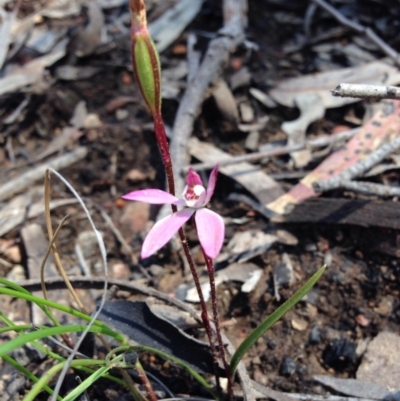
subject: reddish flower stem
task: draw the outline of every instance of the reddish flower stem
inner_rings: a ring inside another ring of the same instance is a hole
[[[161,114],[153,115],[154,121],[154,129],[158,145],[166,173],[168,186],[170,193],[175,196],[175,187],[171,156],[170,157],[169,145],[167,139],[165,128]]]
[[[226,359],[225,349],[221,334],[221,329],[218,310],[216,289],[215,282],[215,273],[214,266],[212,260],[208,257],[203,248],[202,249],[203,255],[205,260],[209,276],[210,287],[212,306],[213,318],[215,326],[215,330],[217,337],[218,342],[219,354],[223,364],[226,374],[228,381],[228,389],[230,400],[232,401],[234,400],[233,387],[233,381],[230,369]]]
[[[213,360],[215,374],[218,391],[221,391],[219,378],[217,358],[218,354],[214,341],[213,334],[209,317],[207,312],[207,308],[203,293],[201,287],[199,279],[195,266],[183,229],[181,228],[178,232],[182,245],[186,259],[187,259],[199,298],[202,312],[201,311],[201,316],[205,330],[209,339]],[[177,211],[176,205],[172,205],[173,212]]]

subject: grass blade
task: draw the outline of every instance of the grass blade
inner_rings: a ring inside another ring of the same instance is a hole
[[[253,344],[272,326],[280,319],[298,302],[308,293],[324,272],[326,267],[323,266],[307,281],[305,285],[300,288],[295,294],[278,308],[256,328],[248,336],[240,345],[232,357],[230,367],[233,376],[238,364],[244,355]]]

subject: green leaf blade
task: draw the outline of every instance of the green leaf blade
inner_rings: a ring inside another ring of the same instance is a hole
[[[271,327],[279,320],[296,304],[307,294],[323,274],[327,266],[323,266],[290,298],[278,308],[257,327],[252,331],[249,335],[240,345],[232,357],[230,367],[232,374],[233,375],[240,361],[244,355],[255,342]]]

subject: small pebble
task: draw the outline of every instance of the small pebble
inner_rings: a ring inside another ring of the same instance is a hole
[[[284,358],[279,371],[279,374],[283,376],[289,376],[293,375],[296,371],[297,370],[297,366],[293,359],[290,357],[287,356]]]
[[[367,327],[370,323],[370,321],[362,314],[360,314],[355,317],[356,322],[362,327]]]
[[[296,317],[291,320],[291,324],[293,328],[294,329],[301,332],[306,330],[308,326],[308,322],[300,317]]]
[[[347,365],[355,360],[356,354],[356,345],[346,338],[342,338],[331,341],[325,349],[323,355],[323,359],[326,364],[332,367],[339,369],[343,369]]]
[[[15,265],[10,272],[6,275],[7,280],[14,282],[16,282],[21,281],[26,279],[26,275],[23,266],[19,265]]]
[[[252,131],[254,132],[250,132],[246,139],[245,144],[246,149],[250,151],[255,151],[258,149],[259,139],[260,135],[258,131]]]
[[[101,128],[103,125],[98,115],[93,113],[89,113],[86,117],[84,121],[83,125],[85,129],[90,129]]]
[[[145,181],[148,178],[147,175],[140,170],[138,169],[132,169],[128,172],[127,177],[127,179],[133,183],[137,183]]]
[[[320,330],[317,326],[314,326],[311,330],[309,338],[309,343],[312,344],[316,344],[320,343],[321,339]]]
[[[129,114],[128,110],[124,109],[117,109],[115,113],[116,119],[119,121],[125,120],[129,115]]]

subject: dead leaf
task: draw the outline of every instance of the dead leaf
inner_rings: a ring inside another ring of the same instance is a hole
[[[263,204],[270,202],[280,196],[283,192],[279,184],[262,171],[261,169],[256,166],[245,162],[220,167],[219,171],[224,174],[235,180],[246,188],[251,193]],[[232,157],[211,144],[199,141],[197,138],[192,137],[189,141],[188,145],[190,154],[203,162],[208,162],[216,164],[222,160],[226,160]]]
[[[368,63],[360,66],[307,75],[289,79],[279,82],[277,86],[270,91],[270,96],[279,103],[288,107],[296,107],[296,97],[300,94],[314,94],[320,97],[322,104],[325,108],[334,108],[359,101],[359,99],[349,98],[339,98],[331,95],[331,91],[341,82],[352,83],[395,85],[400,82],[400,73],[397,67],[390,65],[388,59],[384,59],[379,61]]]
[[[317,375],[312,378],[318,382],[336,391],[344,394],[348,396],[353,397],[377,400],[390,399],[390,395],[392,392],[386,387],[382,385],[372,383],[360,380],[352,379],[344,379],[321,375]]]
[[[149,30],[159,52],[163,51],[173,43],[178,38],[189,23],[193,20],[200,10],[204,0],[179,0],[175,5],[168,10],[159,18],[149,24]]]
[[[315,169],[305,177],[294,187],[288,192],[266,206],[270,210],[279,214],[284,214],[289,212],[288,204],[296,204],[306,199],[317,195],[312,186],[314,182],[338,175],[339,174],[362,159],[381,146],[384,142],[392,140],[400,133],[400,100],[395,100],[382,103],[381,110],[376,113],[373,118],[364,125],[361,128],[347,144],[346,146],[340,149],[329,156]]]
[[[282,256],[282,261],[274,267],[273,271],[274,287],[274,294],[277,301],[279,302],[281,297],[279,293],[279,290],[281,287],[294,285],[293,284],[295,280],[293,269],[293,266],[290,259],[289,255],[285,252]]]
[[[215,285],[216,287],[225,282],[230,282],[234,281],[243,283],[240,290],[245,293],[251,292],[255,287],[263,274],[263,270],[253,263],[233,263],[227,267],[216,272],[215,279]],[[194,285],[190,285],[190,287],[187,291],[185,300],[189,302],[200,302],[196,288]],[[204,298],[207,301],[210,297],[210,285],[207,279],[201,286]]]
[[[11,28],[15,18],[15,12],[6,12],[4,9],[0,8],[0,19],[1,23],[0,28],[0,70],[2,69],[8,52],[11,41]]]
[[[322,118],[325,112],[325,110],[320,97],[316,94],[300,94],[293,99],[300,111],[300,115],[298,119],[288,122],[282,123],[282,130],[288,135],[288,139],[287,146],[304,145],[306,141],[306,130],[310,124]],[[308,148],[303,150],[297,151],[290,153],[296,168],[300,168],[306,166],[311,159],[311,152]]]
[[[256,99],[265,106],[269,108],[274,108],[278,105],[277,104],[269,95],[256,88],[250,88],[249,93]]]
[[[217,262],[219,262],[227,260],[231,262],[236,261],[243,262],[263,253],[271,247],[274,243],[278,241],[278,237],[274,234],[266,233],[261,230],[247,230],[247,231],[235,233],[222,253],[217,257]]]
[[[80,57],[84,57],[89,55],[93,53],[102,42],[101,34],[104,24],[104,16],[102,11],[99,5],[95,1],[86,3],[88,18],[88,22],[86,26],[79,31],[73,41],[75,49],[76,56]]]
[[[39,26],[34,26],[30,33],[29,37],[25,45],[26,47],[35,51],[42,54],[48,54],[52,49],[61,39],[67,32],[67,28],[53,29],[49,29],[48,25],[41,25]]]
[[[69,81],[82,80],[90,78],[99,73],[102,69],[101,67],[87,66],[81,66],[81,67],[69,65],[58,66],[55,72],[56,79],[59,79]]]
[[[130,96],[120,96],[111,100],[107,103],[105,107],[106,111],[110,113],[120,108],[129,103],[133,103],[137,102],[137,98]]]
[[[44,213],[44,204],[43,187],[32,187],[23,194],[15,197],[0,209],[0,237],[6,234],[13,229],[26,220],[26,218],[30,219],[38,216]],[[60,199],[50,201],[50,209],[52,210],[58,207],[77,203],[76,199]]]
[[[213,87],[212,91],[212,95],[220,112],[225,120],[230,123],[228,127],[225,127],[231,131],[237,129],[237,125],[239,121],[239,114],[237,104],[232,92],[224,79],[219,79]]]
[[[63,39],[52,51],[52,52],[46,55],[35,59],[20,67],[14,69],[4,77],[0,79],[0,96],[10,92],[14,92],[29,85],[31,85],[43,79],[45,68],[53,64],[64,56],[66,52],[66,46],[69,39]]]

